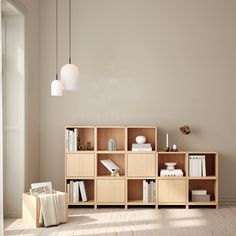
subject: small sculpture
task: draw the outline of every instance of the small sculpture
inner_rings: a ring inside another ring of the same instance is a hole
[[[185,125],[183,126],[182,126],[179,128],[182,133],[186,135],[190,134],[191,132],[191,130],[189,126]]]
[[[137,136],[136,139],[136,143],[140,144],[144,144],[146,141],[146,137],[144,136]]]
[[[117,143],[115,139],[114,138],[110,138],[108,141],[108,150],[111,151],[116,151],[117,149]]]

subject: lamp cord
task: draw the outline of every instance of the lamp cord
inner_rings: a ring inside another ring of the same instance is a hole
[[[56,0],[56,80],[58,80],[58,0]]]
[[[69,0],[69,64],[71,64],[71,17],[72,19],[71,12],[71,0]]]

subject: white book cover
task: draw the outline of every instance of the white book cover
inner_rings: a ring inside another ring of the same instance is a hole
[[[69,151],[69,131],[70,130],[66,129],[66,151]]]
[[[146,202],[146,189],[145,191],[146,186],[145,182],[147,181],[143,180],[143,201]]]
[[[202,160],[201,156],[198,156],[198,176],[201,177],[202,175]]]
[[[73,202],[73,181],[70,181],[70,202]]]
[[[84,182],[85,181],[79,181],[80,192],[81,194],[82,201],[87,201],[87,196],[85,187]]]
[[[67,183],[67,190],[68,202],[71,202],[70,195],[70,185],[71,184]]]
[[[206,195],[207,194],[207,190],[192,190],[192,195]]]
[[[152,147],[150,143],[145,143],[143,144],[132,144],[132,147],[135,148],[151,148]]]
[[[150,186],[148,182],[146,180],[146,198],[148,203],[150,201],[149,196],[149,186]]]
[[[77,196],[76,191],[77,193],[76,189],[77,191],[77,186],[76,182],[73,182],[73,202],[76,203],[77,201]]]
[[[112,173],[113,173],[118,170],[120,169],[112,160],[108,159],[106,160],[101,160],[101,163]]]
[[[152,151],[152,148],[133,148],[132,146],[132,151]]]
[[[193,176],[193,160],[192,156],[189,156],[189,176]]]
[[[197,177],[198,175],[198,161],[196,155],[194,158],[194,176]]]
[[[71,130],[69,130],[69,151],[73,151],[73,131]]]
[[[206,177],[206,162],[205,155],[203,155],[202,158],[202,176],[205,177]]]
[[[150,201],[153,202],[154,202],[154,181],[150,181]]]
[[[77,151],[77,142],[78,134],[78,130],[76,127],[74,130],[74,140],[73,138],[74,146],[73,144],[74,148],[74,151]]]

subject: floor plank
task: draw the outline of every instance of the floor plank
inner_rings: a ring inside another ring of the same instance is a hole
[[[19,236],[17,235],[38,236],[60,236],[79,235],[86,236],[93,235],[104,236],[102,235],[111,236],[115,235],[128,236],[144,236],[142,235],[159,236],[188,236],[209,235],[216,236],[229,235],[236,236],[236,205],[222,205],[218,210],[205,208],[189,209],[164,209],[136,208],[128,209],[128,210],[117,208],[100,208],[96,210],[87,208],[77,208],[69,209],[69,222],[55,227],[33,229],[22,223],[22,219],[4,219],[4,235]]]

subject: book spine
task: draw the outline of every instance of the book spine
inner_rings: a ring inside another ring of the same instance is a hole
[[[76,203],[77,202],[76,195],[76,182],[73,182],[73,202]]]
[[[146,198],[145,191],[145,180],[143,180],[143,202],[147,201],[146,200],[146,199],[145,196]]]
[[[70,130],[66,129],[66,151],[69,151],[69,131]]]
[[[206,177],[206,160],[204,155],[202,158],[202,176],[205,177]]]
[[[67,183],[67,192],[68,202],[71,202],[70,197],[70,185],[71,184]]]
[[[70,181],[70,202],[73,202],[73,181]]]
[[[85,187],[84,182],[85,181],[79,181],[80,191],[82,199],[82,201],[87,201],[87,196]]]
[[[78,134],[78,130],[76,127],[74,130],[74,141],[73,139],[74,145],[73,144],[74,147],[74,151],[77,151],[77,144]]]

